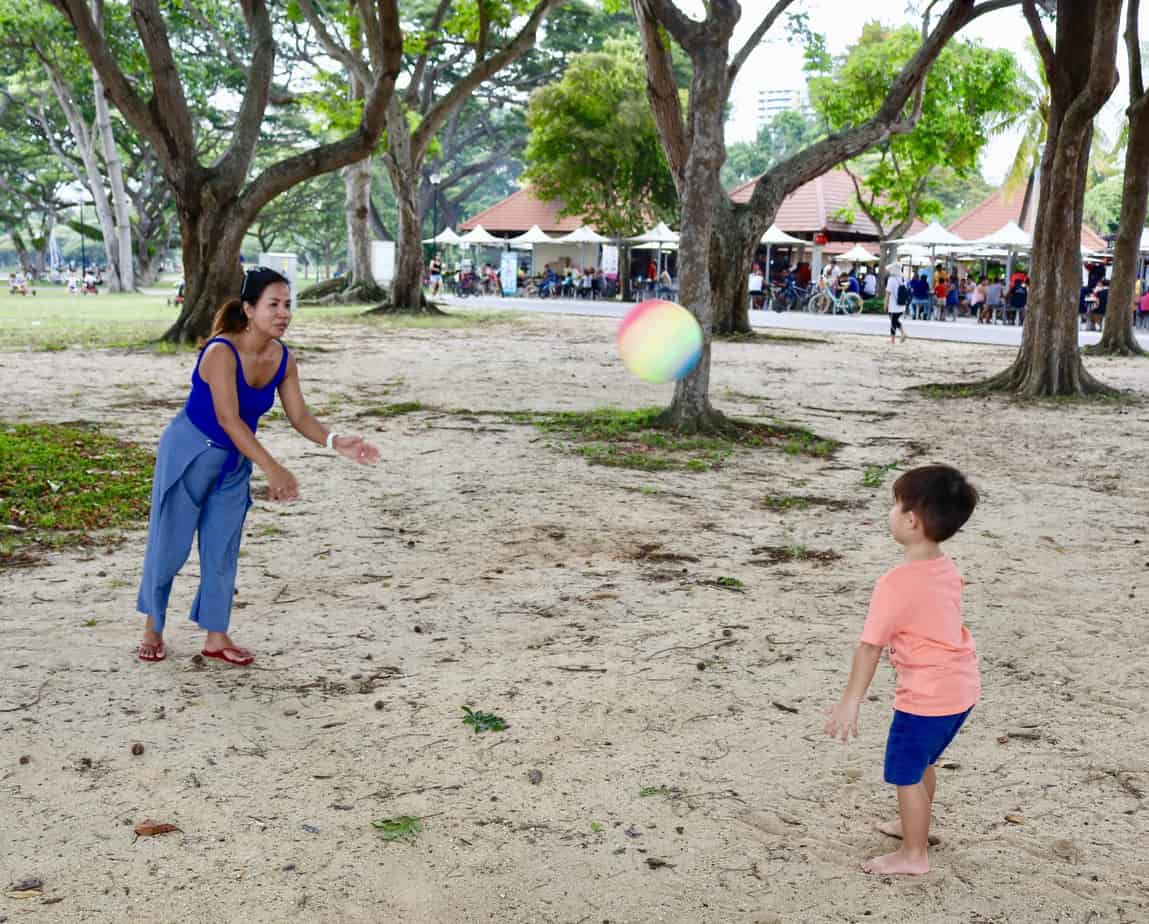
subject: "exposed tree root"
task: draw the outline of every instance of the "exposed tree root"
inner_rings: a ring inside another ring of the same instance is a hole
[[[363,315],[404,315],[427,316],[447,316],[447,312],[445,312],[424,296],[421,296],[419,305],[396,305],[390,301],[385,301],[365,311]]]

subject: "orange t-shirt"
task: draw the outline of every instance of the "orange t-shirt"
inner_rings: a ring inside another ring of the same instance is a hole
[[[962,620],[962,577],[950,557],[943,556],[936,559],[906,563],[894,568],[881,577],[875,586],[861,638],[863,643],[890,648],[890,659],[898,674],[894,705],[897,710],[921,716],[945,716],[963,712],[978,702],[980,682],[975,642]]]

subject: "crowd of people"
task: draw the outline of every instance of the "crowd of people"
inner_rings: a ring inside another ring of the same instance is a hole
[[[616,275],[607,273],[600,267],[569,265],[556,266],[546,262],[541,272],[532,275],[520,264],[516,271],[516,291],[528,297],[547,298],[578,298],[592,300],[613,297],[617,292],[618,279]],[[453,268],[447,269],[441,254],[436,253],[428,263],[426,283],[430,297],[448,292],[457,295],[498,295],[504,292],[499,268],[489,262],[477,267],[469,261],[463,261]],[[676,289],[668,272],[664,271],[652,279],[651,290],[657,288],[661,298]]]

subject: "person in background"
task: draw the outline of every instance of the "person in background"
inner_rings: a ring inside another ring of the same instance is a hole
[[[1023,274],[1020,278],[1016,279],[1009,293],[1009,309],[1013,316],[1013,322],[1020,326],[1024,324],[1026,310],[1028,298],[1027,278]]]
[[[910,319],[928,319],[931,311],[931,291],[927,271],[923,269],[922,273],[915,274],[909,284],[912,295],[910,310]]]
[[[995,277],[986,288],[986,309],[989,323],[992,323],[996,313],[1004,307],[1004,287],[999,279]]]
[[[873,298],[877,295],[878,281],[878,277],[872,268],[868,268],[864,277],[862,289],[864,298],[869,299]]]

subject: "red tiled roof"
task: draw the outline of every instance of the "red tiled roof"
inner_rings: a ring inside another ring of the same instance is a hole
[[[493,234],[508,233],[519,234],[527,231],[536,224],[546,233],[569,233],[578,229],[584,222],[580,216],[559,217],[562,202],[546,202],[535,197],[529,186],[515,192],[505,199],[462,222],[459,227],[463,231],[469,231],[479,224]]]
[[[1007,194],[1004,188],[999,190],[958,218],[948,229],[969,242],[994,233],[1010,221],[1019,222],[1026,191],[1024,187]],[[1105,250],[1107,246],[1106,240],[1084,224],[1081,229],[1081,245],[1091,251]],[[1028,212],[1024,230],[1033,233],[1037,208],[1032,206]]]
[[[809,237],[822,230],[826,230],[831,238],[838,236],[864,237],[876,240],[881,236],[876,226],[857,206],[855,188],[849,175],[844,169],[833,169],[798,188],[784,200],[775,218],[774,224],[787,233]],[[758,181],[756,177],[730,191],[730,198],[737,203],[748,202]],[[835,214],[844,207],[854,211],[854,221],[850,223],[842,221]],[[921,222],[915,222],[908,234],[925,227]]]

